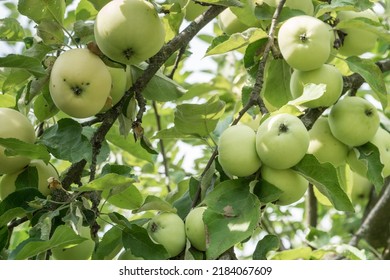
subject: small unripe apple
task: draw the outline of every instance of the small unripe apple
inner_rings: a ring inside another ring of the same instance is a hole
[[[168,253],[171,258],[176,256],[184,250],[186,242],[185,226],[183,221],[177,214],[170,212],[163,212],[158,214],[149,221],[147,228],[148,233],[151,239],[155,242],[164,246]]]
[[[382,172],[383,177],[385,178],[389,176],[390,176],[390,133],[381,127],[379,127],[376,133],[373,138],[370,142],[375,145],[378,149],[380,154],[380,160],[381,162],[384,166]]]
[[[187,216],[185,222],[186,235],[189,240],[194,248],[201,251],[205,251],[206,249],[206,228],[203,219],[203,214],[206,209],[206,207],[198,207],[193,209],[192,209]]]
[[[341,72],[335,67],[331,65],[325,64],[320,67],[316,69],[309,71],[305,71],[295,70],[291,76],[290,85],[291,92],[293,97],[296,98],[300,97],[303,93],[305,85],[310,84],[322,84],[326,85],[326,89],[322,96],[315,100],[304,103],[304,105],[310,108],[321,107],[328,107],[334,104],[339,98],[342,92],[343,86],[343,80]]]
[[[118,68],[108,67],[111,77],[111,88],[109,96],[105,105],[101,111],[105,111],[109,109],[120,101],[124,94],[127,89],[126,87],[128,83],[128,74],[125,69],[122,68]]]
[[[260,168],[261,162],[256,152],[256,133],[250,127],[243,125],[236,125],[228,128],[221,134],[218,145],[218,155],[219,161],[224,171],[231,175],[242,177],[248,176],[254,173]]]
[[[346,163],[347,156],[349,151],[349,147],[334,137],[330,129],[327,117],[320,117],[319,120],[318,118],[309,132],[310,138],[310,142],[308,150],[308,154],[312,154],[316,157],[319,162],[323,163],[328,162],[337,167],[341,165]]]
[[[284,113],[271,116],[262,123],[260,125],[257,131],[256,138],[256,149],[259,157],[262,163],[276,169],[287,169],[297,164],[305,155],[309,146],[310,139],[309,134],[302,122],[299,118],[293,115]]]
[[[380,120],[379,119],[379,115],[375,106],[365,99],[355,96],[349,96],[339,100],[331,109],[329,116],[329,123],[332,134],[339,140],[349,146],[360,146],[370,141],[374,136],[378,129]]]
[[[359,204],[360,204],[364,202],[369,196],[372,187],[372,183],[365,177],[355,172],[353,174],[353,181],[351,193],[351,199],[354,205]]]
[[[33,126],[27,117],[18,111],[8,108],[0,108],[0,138],[13,138],[29,143],[34,143],[36,139],[34,127]],[[13,173],[21,169],[26,166],[30,162],[30,158],[19,156],[11,156],[9,157],[4,154],[5,148],[0,145],[0,174],[6,174]]]
[[[330,43],[331,37],[328,25],[322,21],[314,17],[306,15],[291,17],[283,23],[278,32],[278,44],[283,57],[291,67],[303,71],[313,70],[322,66],[329,58],[331,49],[330,48]]]
[[[283,192],[275,203],[279,205],[289,205],[296,202],[303,197],[308,187],[308,181],[300,175],[294,171],[290,169],[275,169],[268,166],[263,166],[261,169],[261,175],[264,180],[270,183],[279,189]]]
[[[72,49],[61,54],[56,60],[53,66],[50,77],[50,93],[54,103],[60,110],[72,117],[79,118],[85,118],[93,116],[101,111],[106,102],[111,90],[111,75],[103,61],[96,55],[91,52],[87,49]]]

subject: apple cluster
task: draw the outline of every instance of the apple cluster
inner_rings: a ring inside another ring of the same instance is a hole
[[[176,213],[170,212],[160,212],[149,221],[147,225],[147,230],[150,237],[155,243],[160,244],[165,248],[168,253],[170,258],[177,256],[183,251],[186,245],[186,240],[188,239],[193,247],[200,251],[206,251],[206,227],[203,219],[203,215],[206,208],[205,206],[201,206],[192,209],[188,214],[184,222]]]
[[[50,93],[54,103],[61,111],[74,118],[87,118],[108,110],[113,106],[118,103],[132,83],[132,79],[129,65],[135,65],[155,55],[163,46],[165,39],[165,32],[163,24],[152,4],[144,0],[120,0],[109,2],[98,12],[94,27],[94,34],[98,50],[93,52],[87,49],[73,49],[63,52],[55,61],[50,74]],[[108,67],[99,56],[101,52],[110,59],[123,65],[123,68]],[[154,34],[148,37],[144,34]]]
[[[29,167],[36,168],[38,176],[37,184],[36,186],[32,185],[30,186],[37,188],[43,195],[47,196],[50,192],[48,186],[49,184],[47,180],[51,177],[58,179],[58,174],[55,168],[51,164],[47,164],[40,160],[31,160],[30,158],[22,156],[7,156],[4,147],[0,146],[0,200],[4,200],[9,194],[14,192],[17,188],[16,181],[19,175]],[[0,123],[5,124],[0,126],[0,138],[7,138],[16,139],[26,143],[33,144],[36,139],[34,128],[27,117],[18,111],[10,108],[0,108]]]

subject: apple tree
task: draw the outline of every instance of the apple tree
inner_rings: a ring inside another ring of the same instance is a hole
[[[0,4],[0,259],[314,259],[390,259],[390,100],[388,92],[390,84],[390,64],[389,1],[371,0],[199,0],[8,0]]]

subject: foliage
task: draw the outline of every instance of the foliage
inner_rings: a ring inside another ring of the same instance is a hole
[[[19,178],[21,187],[0,202],[0,259],[51,259],[51,249],[78,245],[86,239],[79,234],[82,226],[90,227],[92,237],[96,244],[92,259],[116,259],[124,250],[137,259],[168,259],[168,253],[162,245],[154,243],[146,230],[148,221],[160,211],[175,212],[184,220],[191,208],[200,205],[208,206],[203,217],[207,230],[207,250],[201,253],[188,243],[178,259],[217,259],[227,254],[232,259],[381,259],[390,257],[389,230],[384,223],[382,230],[388,234],[384,242],[369,243],[378,228],[370,230],[370,220],[385,207],[389,208],[389,181],[382,177],[378,149],[370,143],[357,148],[368,167],[372,193],[357,203],[351,200],[350,191],[353,186],[346,174],[348,166],[336,167],[329,163],[321,163],[312,155],[307,154],[293,169],[308,180],[309,188],[304,198],[289,206],[275,205],[281,191],[261,178],[261,171],[242,179],[225,173],[218,161],[217,143],[222,132],[231,125],[254,125],[257,130],[260,118],[282,112],[299,116],[308,130],[319,116],[328,114],[327,108],[306,108],[303,103],[319,98],[324,92],[323,85],[307,85],[301,99],[293,100],[289,87],[292,69],[281,56],[277,41],[277,30],[285,20],[303,12],[283,6],[284,0],[277,8],[264,4],[251,8],[252,0],[202,1],[209,9],[194,22],[185,21],[186,1],[151,1],[162,19],[166,33],[166,41],[162,50],[143,64],[129,66],[132,82],[120,102],[109,110],[87,119],[74,119],[58,110],[50,97],[49,86],[50,70],[56,58],[64,51],[75,48],[88,48],[99,55],[108,66],[121,68],[122,64],[113,61],[96,50],[93,27],[96,14],[109,0],[20,0],[0,2],[0,107],[14,108],[27,116],[36,129],[37,141],[33,146],[16,139],[0,138],[0,148],[4,148],[7,156],[23,155],[31,159],[41,159],[54,165],[61,179],[48,182],[52,195],[45,197],[33,186]],[[380,24],[360,18],[341,23],[343,27],[365,29],[377,35],[379,39],[372,51],[359,57],[344,57],[336,55],[331,61],[343,74],[344,84],[343,94],[355,95],[365,98],[377,106],[383,129],[390,130],[389,78],[390,8],[388,1],[316,1],[314,3],[316,17],[330,24],[337,31],[336,11],[361,10],[374,7],[380,18]],[[228,7],[240,18],[252,19],[252,27],[231,35],[223,34],[216,20],[218,14]],[[312,188],[317,188],[332,204],[326,207],[317,201]],[[343,32],[336,32],[335,47],[342,42]]]

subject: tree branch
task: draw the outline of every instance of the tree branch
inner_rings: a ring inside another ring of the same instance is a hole
[[[354,235],[350,241],[349,244],[353,246],[357,246],[360,240],[363,238],[375,248],[387,247],[389,246],[388,242],[390,235],[390,182],[389,179],[384,187],[383,187],[381,196],[376,204],[371,210],[366,217],[358,230]]]
[[[308,226],[316,228],[317,226],[318,215],[317,208],[317,200],[314,194],[313,184],[309,184],[308,191],[308,198],[306,208],[307,206],[307,216]]]

